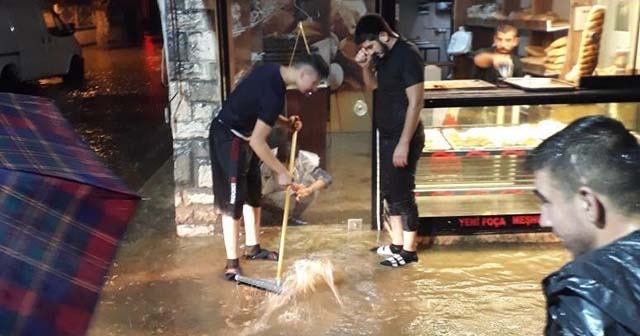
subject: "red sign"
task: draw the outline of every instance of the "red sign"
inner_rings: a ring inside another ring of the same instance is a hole
[[[526,226],[533,225],[537,225],[539,224],[540,216],[538,215],[525,215],[517,216],[519,215],[516,215],[512,216],[512,224],[515,225],[522,225]]]
[[[512,216],[483,216],[461,217],[456,218],[459,227],[464,228],[475,227],[479,227],[502,228],[508,226],[531,226],[539,224],[539,215],[514,215]]]

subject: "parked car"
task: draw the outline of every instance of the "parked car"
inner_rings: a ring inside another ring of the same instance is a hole
[[[74,37],[75,28],[73,24],[65,24],[52,9],[43,2],[36,0],[0,0],[0,82],[7,86],[13,85],[21,82],[61,75],[66,83],[76,84],[84,80],[84,61],[80,46]]]

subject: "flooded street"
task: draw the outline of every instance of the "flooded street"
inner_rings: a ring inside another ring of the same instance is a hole
[[[224,247],[220,231],[213,237],[179,239],[175,235],[172,162],[164,164],[171,154],[170,130],[164,123],[163,109],[167,99],[166,89],[160,83],[160,47],[147,38],[142,47],[104,51],[85,47],[87,82],[81,89],[70,89],[53,80],[27,87],[23,93],[40,95],[52,98],[77,132],[118,175],[145,197],[113,263],[88,335],[444,335],[540,335],[545,323],[544,301],[539,282],[567,261],[569,256],[560,245],[552,244],[469,244],[433,247],[419,251],[420,262],[400,269],[392,269],[378,265],[382,259],[368,250],[387,240],[384,233],[370,231],[370,134],[329,135],[328,168],[335,181],[305,217],[312,225],[288,228],[284,262],[286,270],[297,260],[312,259],[329,260],[333,265],[342,307],[326,286],[318,286],[314,293],[299,296],[267,315],[268,309],[278,297],[263,291],[223,280]],[[244,275],[272,280],[276,274],[276,262],[242,260]],[[278,249],[280,227],[268,222],[260,241],[263,247]],[[353,230],[347,230],[347,218],[363,218],[363,225]]]
[[[265,324],[258,324],[274,294],[224,281],[221,276],[224,252],[221,236],[183,240],[169,239],[140,241],[124,247],[106,288],[92,330],[91,335],[384,335],[540,335],[545,322],[544,301],[540,288],[540,279],[567,261],[568,255],[557,245],[506,245],[437,247],[419,252],[420,262],[401,269],[391,269],[377,264],[382,259],[367,250],[377,242],[378,235],[370,230],[347,231],[343,225],[292,227],[287,232],[285,266],[290,267],[295,260],[310,258],[328,259],[334,264],[337,285],[344,307],[340,306],[327,286],[319,286],[317,292],[299,297],[270,316]],[[242,264],[246,276],[273,279],[276,273],[276,263],[267,261],[247,261]],[[278,245],[279,229],[272,226],[263,233],[263,245],[274,249]]]
[[[220,231],[211,237],[193,238],[176,238],[175,233],[171,177],[172,164],[165,164],[140,190],[149,200],[143,201],[113,264],[88,335],[310,335],[541,335],[545,322],[545,304],[540,285],[541,280],[568,260],[569,254],[558,244],[494,244],[485,243],[437,246],[419,251],[419,262],[400,269],[391,269],[377,264],[383,259],[368,250],[382,241],[387,242],[385,234],[369,230],[369,221],[356,230],[347,230],[346,216],[366,210],[368,198],[352,191],[364,189],[358,179],[343,179],[353,170],[328,166],[339,178],[341,189],[328,192],[308,217],[314,225],[287,228],[284,265],[287,271],[296,261],[311,258],[330,261],[334,265],[337,288],[343,303],[342,307],[325,285],[319,285],[316,292],[298,297],[270,315],[266,315],[277,295],[223,280],[224,246]],[[244,275],[254,278],[272,279],[276,277],[277,262],[241,260]],[[280,226],[264,227],[260,244],[269,249],[278,249]]]
[[[148,178],[171,154],[171,133],[169,128],[164,122],[164,107],[167,101],[167,90],[160,82],[161,43],[154,42],[148,35],[140,47],[106,50],[101,50],[93,46],[83,48],[83,55],[85,59],[85,82],[80,88],[72,88],[62,84],[59,78],[49,79],[26,85],[18,91],[24,94],[43,96],[52,99],[80,137],[100,156],[111,169],[134,189],[139,188]]]

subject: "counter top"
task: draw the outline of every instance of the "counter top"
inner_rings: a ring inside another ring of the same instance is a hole
[[[449,107],[495,106],[503,105],[529,105],[552,104],[581,104],[615,102],[640,102],[640,88],[616,89],[580,89],[569,91],[527,91],[510,88],[485,89],[481,90],[425,90],[424,108]]]

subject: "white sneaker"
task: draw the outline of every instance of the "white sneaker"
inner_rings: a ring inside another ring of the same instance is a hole
[[[383,245],[376,248],[371,249],[371,251],[383,256],[391,256],[395,254],[391,251],[390,245]]]

